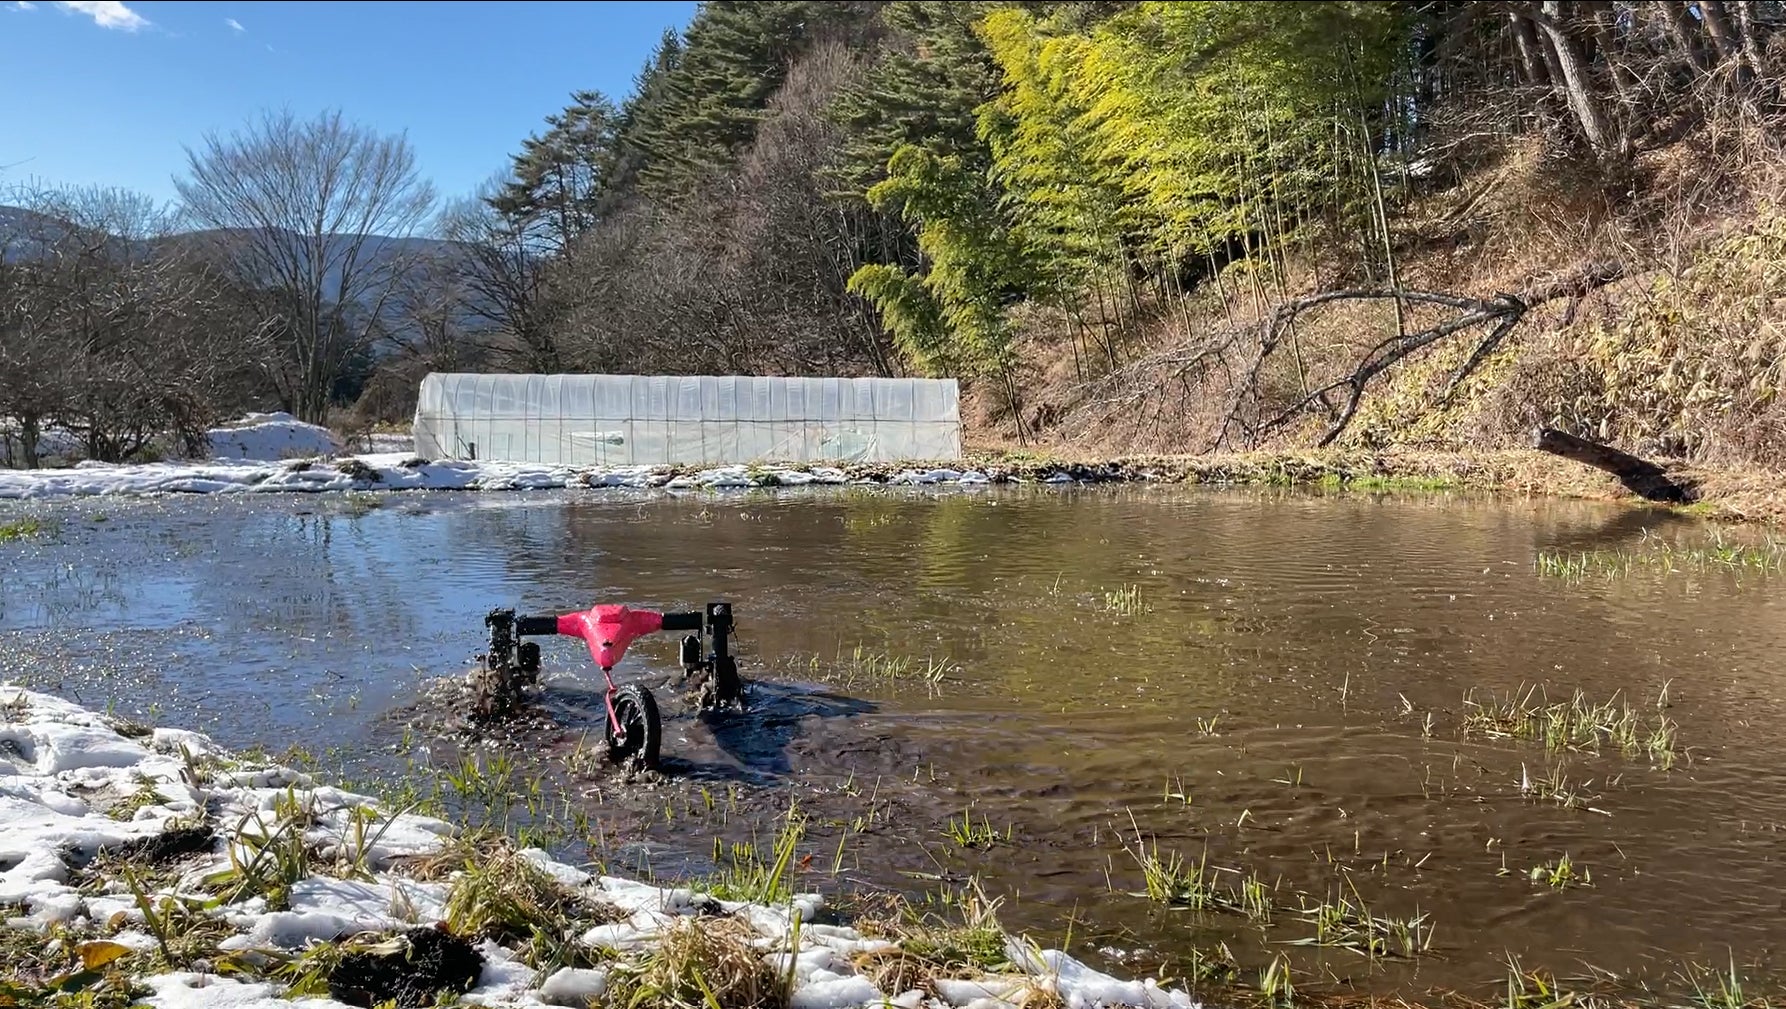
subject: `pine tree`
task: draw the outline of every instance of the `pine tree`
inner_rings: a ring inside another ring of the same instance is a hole
[[[604,210],[613,211],[637,194],[640,174],[648,161],[648,154],[639,139],[641,132],[661,117],[663,106],[669,101],[671,76],[680,60],[683,47],[681,35],[674,28],[666,29],[657,46],[634,77],[632,92],[621,106],[616,125],[616,157],[610,182],[605,193]]]
[[[525,140],[521,152],[512,158],[512,178],[490,201],[494,209],[525,229],[529,236],[551,251],[562,251],[601,220],[602,196],[615,163],[617,110],[607,98],[596,91],[579,91],[565,110],[547,118],[548,130]]]
[[[980,106],[997,95],[1001,82],[999,67],[974,29],[982,17],[1001,4],[987,0],[936,3],[923,0],[892,0],[880,13],[888,35],[883,51],[861,83],[842,95],[835,112],[849,132],[841,180],[859,195],[886,177],[889,161],[902,147],[915,146],[941,157],[957,158],[974,171],[985,171],[991,158],[975,130],[975,116]]]
[[[732,162],[754,136],[766,108],[794,60],[819,37],[852,37],[864,31],[877,5],[870,3],[831,3],[814,0],[711,0],[703,4],[684,35],[679,57],[663,76],[664,100],[639,111],[632,140],[646,156],[640,177],[642,191],[661,200],[690,192],[704,178]]]

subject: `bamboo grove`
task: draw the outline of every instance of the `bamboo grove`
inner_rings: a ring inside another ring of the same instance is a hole
[[[685,34],[668,37],[622,105],[585,94],[525,148],[495,206],[501,227],[544,239],[562,328],[550,337],[552,361],[595,367],[623,356],[662,370],[913,372],[983,381],[1022,423],[1027,357],[1037,340],[1070,350],[1076,373],[1089,380],[1146,353],[1163,320],[1189,330],[1191,293],[1216,285],[1229,313],[1259,313],[1308,292],[1309,267],[1339,286],[1398,287],[1398,217],[1423,189],[1456,173],[1446,159],[1465,142],[1540,137],[1560,159],[1618,187],[1642,152],[1681,140],[1732,109],[1766,122],[1777,99],[1768,63],[1782,11],[1772,3],[1114,2],[892,2],[880,3],[705,3]]]
[[[244,394],[319,419],[350,408],[361,421],[407,417],[419,375],[431,370],[785,374],[924,374],[962,377],[992,424],[1016,435],[1074,436],[1056,423],[1112,381],[1185,387],[1170,411],[1209,411],[1222,441],[1254,441],[1268,429],[1333,438],[1369,383],[1403,365],[1364,353],[1387,339],[1420,354],[1444,352],[1452,332],[1433,306],[1466,305],[1498,326],[1523,314],[1477,275],[1431,266],[1433,248],[1492,260],[1558,221],[1581,233],[1545,253],[1549,267],[1618,246],[1626,262],[1592,272],[1603,280],[1638,275],[1690,230],[1652,212],[1661,188],[1694,212],[1735,212],[1736,196],[1776,160],[1782,4],[1755,0],[1606,0],[1207,2],[1200,0],[708,0],[684,30],[667,32],[623,97],[579,90],[528,139],[483,190],[449,206],[438,221],[439,249],[379,263],[353,311],[316,290],[269,292],[229,263],[210,264],[251,295],[250,314],[311,322],[264,327],[260,385]],[[1660,432],[1604,401],[1683,363],[1671,357],[1539,388],[1533,407],[1578,425]],[[1592,198],[1496,229],[1477,219],[1485,200],[1539,201],[1577,190]],[[1343,310],[1342,290],[1372,300],[1344,339],[1309,337],[1307,309]],[[1472,180],[1535,149],[1522,196]],[[221,204],[200,222],[222,235],[278,230]],[[1695,192],[1659,180],[1654,163],[1681,151],[1713,154],[1683,173]],[[406,161],[404,226],[434,205]],[[1502,365],[1499,338],[1463,352],[1492,373]],[[1249,351],[1235,334],[1284,318],[1281,363],[1275,322]],[[1105,396],[1138,425],[1170,426],[1170,413],[1145,414]],[[327,118],[288,128],[330,138],[341,131]],[[1770,364],[1725,383],[1767,386]],[[1329,416],[1280,421],[1291,407]]]

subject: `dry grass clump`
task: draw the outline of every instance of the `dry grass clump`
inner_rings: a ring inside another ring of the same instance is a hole
[[[935,978],[970,978],[1011,969],[1007,936],[996,917],[997,902],[988,899],[976,889],[950,900],[961,912],[959,921],[921,913],[900,899],[889,899],[880,907],[864,907],[855,917],[855,928],[866,937],[887,939],[897,948],[866,952],[857,956],[854,965],[882,991],[893,995],[917,989],[933,995]]]
[[[445,907],[445,918],[452,933],[468,939],[486,938],[507,944],[529,941],[537,952],[565,949],[576,935],[591,926],[626,919],[626,914],[610,904],[597,901],[555,879],[536,862],[518,852],[504,837],[493,840],[478,838],[457,845],[459,855]]]
[[[752,942],[754,934],[748,925],[733,918],[679,918],[661,932],[657,945],[639,957],[623,961],[610,968],[604,1003],[612,1009],[784,1009],[789,1000],[786,978],[778,974]]]

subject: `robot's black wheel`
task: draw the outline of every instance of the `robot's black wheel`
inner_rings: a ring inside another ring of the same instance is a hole
[[[608,731],[608,759],[616,764],[635,759],[646,767],[655,767],[658,763],[661,740],[661,722],[655,700],[649,691],[639,685],[628,685],[617,690],[613,702],[615,715],[619,722],[621,731],[617,734],[611,725]]]

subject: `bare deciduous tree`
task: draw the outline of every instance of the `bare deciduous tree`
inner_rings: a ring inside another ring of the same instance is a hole
[[[1749,111],[1771,108],[1777,101],[1776,85],[1765,62],[1769,39],[1782,28],[1778,17],[1764,19],[1756,3],[1689,0],[1521,0],[1512,3],[1463,5],[1470,14],[1505,18],[1514,46],[1519,79],[1530,89],[1547,97],[1595,156],[1611,164],[1626,163],[1645,142],[1664,142],[1721,103],[1732,101]]]
[[[860,71],[856,60],[840,45],[822,44],[796,62],[767,111],[754,139],[733,164],[713,174],[674,206],[639,200],[606,216],[541,273],[553,312],[545,325],[558,353],[586,370],[692,374],[891,374],[895,368],[884,335],[864,304],[847,290],[847,280],[861,263],[876,212],[863,205],[836,200],[826,187],[827,171],[840,155],[840,130],[827,113],[838,91]]]
[[[428,219],[434,203],[434,189],[418,175],[413,150],[404,137],[381,135],[345,121],[337,111],[304,122],[287,112],[267,115],[230,136],[209,135],[199,149],[188,149],[188,177],[176,182],[185,210],[209,254],[257,297],[257,308],[274,327],[281,353],[268,361],[268,375],[286,409],[309,422],[325,421],[332,390],[348,362],[367,353],[386,305],[416,254],[406,241]]]
[[[264,349],[220,278],[187,255],[169,236],[170,214],[141,195],[107,188],[18,191],[10,198],[24,208],[0,241],[6,262],[0,274],[0,416],[10,416],[17,427],[20,462],[29,467],[39,464],[39,439],[48,424],[79,440],[86,457],[114,462],[139,457],[159,436],[172,435],[189,450],[199,449],[217,410],[241,402],[239,379],[250,357]]]
[[[848,279],[863,262],[863,252],[877,212],[862,203],[831,199],[824,183],[838,159],[842,131],[829,113],[838,93],[860,73],[860,65],[842,44],[825,41],[793,63],[753,143],[736,168],[730,194],[730,219],[722,263],[739,295],[749,328],[774,355],[760,365],[795,374],[845,374],[865,370],[881,375],[893,374],[890,350],[878,322],[864,301],[848,292]]]
[[[529,237],[525,220],[498,211],[487,194],[455,204],[444,213],[440,231],[457,246],[466,291],[465,308],[480,321],[479,341],[505,368],[521,372],[550,373],[563,370],[564,364],[555,317],[557,303],[549,282],[548,253]]]

